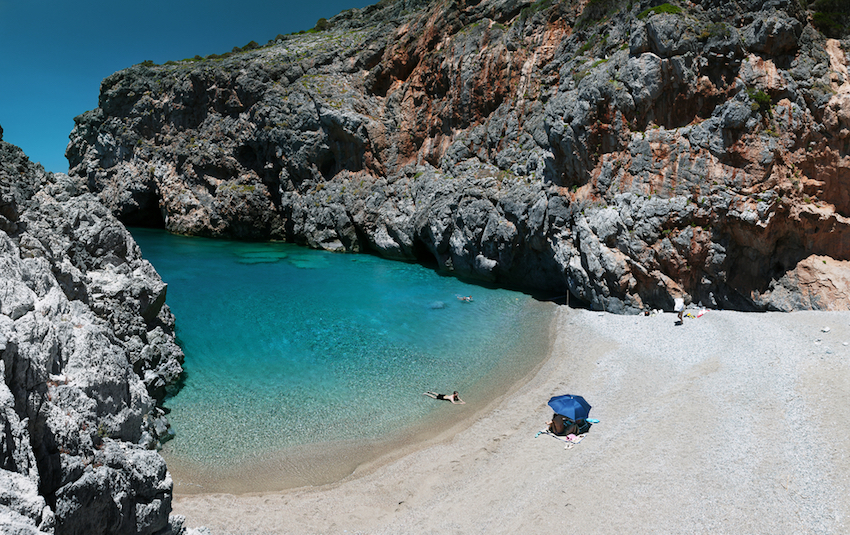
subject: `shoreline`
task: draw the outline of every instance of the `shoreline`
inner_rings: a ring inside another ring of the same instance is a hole
[[[486,412],[492,410],[508,396],[530,380],[551,356],[551,350],[555,342],[558,306],[548,302],[537,302],[535,307],[552,307],[548,312],[549,326],[539,328],[548,335],[547,341],[536,343],[530,357],[505,356],[503,365],[495,368],[480,378],[467,390],[473,397],[462,396],[469,403],[449,406],[442,401],[435,401],[435,409],[422,419],[390,434],[369,439],[354,439],[292,446],[280,451],[269,451],[250,460],[225,466],[215,466],[189,462],[166,451],[162,452],[174,482],[174,497],[224,493],[238,495],[250,495],[286,491],[302,487],[319,487],[336,484],[361,476],[414,452],[446,441],[469,427]]]
[[[699,319],[686,318],[683,326],[674,326],[675,315],[621,316],[560,307],[553,322],[554,342],[549,355],[529,378],[478,412],[462,429],[328,485],[261,494],[175,494],[173,513],[186,516],[188,527],[207,526],[215,535],[298,533],[502,533],[570,529],[585,533],[637,533],[842,532],[850,528],[850,506],[845,497],[850,489],[850,440],[845,427],[850,418],[850,331],[850,312],[745,313],[713,310]],[[582,394],[592,404],[591,417],[600,420],[581,443],[568,450],[548,436],[534,437],[551,415],[546,403],[550,396],[565,393]]]

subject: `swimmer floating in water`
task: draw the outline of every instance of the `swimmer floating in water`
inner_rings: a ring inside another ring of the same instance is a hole
[[[429,391],[422,394],[439,400],[444,400],[449,401],[454,404],[465,404],[464,400],[461,400],[457,391],[454,391],[453,394],[447,396],[443,394],[439,394],[434,392]]]
[[[466,302],[472,302],[473,299],[472,296],[465,296],[457,295],[458,300],[460,300]]]

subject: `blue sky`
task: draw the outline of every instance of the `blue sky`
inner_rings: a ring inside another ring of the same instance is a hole
[[[114,72],[146,60],[158,63],[214,53],[223,53],[252,41],[265,44],[275,36],[312,28],[320,17],[329,18],[348,8],[362,8],[378,0],[265,1],[253,0],[149,0],[145,2],[130,2],[98,0],[0,0],[0,124],[4,128],[3,140],[22,147],[31,160],[39,162],[49,171],[66,172],[67,164],[64,154],[74,117],[97,106],[100,81]]]

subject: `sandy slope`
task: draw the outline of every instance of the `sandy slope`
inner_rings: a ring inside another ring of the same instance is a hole
[[[455,435],[335,485],[264,495],[180,495],[175,501],[175,513],[187,515],[187,526],[208,526],[215,534],[330,533],[604,533],[850,533],[850,345],[850,313],[750,314],[712,311],[674,327],[674,316],[630,317],[561,308],[556,319],[557,334],[551,357],[531,380]],[[551,436],[534,436],[551,414],[545,401],[559,393],[582,393],[593,405],[591,416],[600,420],[582,442],[569,450]]]

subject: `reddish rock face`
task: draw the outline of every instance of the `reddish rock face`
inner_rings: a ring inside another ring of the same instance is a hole
[[[762,11],[698,1],[675,13],[654,13],[646,1],[620,5],[487,0],[479,2],[388,2],[335,16],[328,31],[291,37],[229,58],[130,68],[103,81],[100,108],[78,118],[68,151],[72,174],[83,177],[125,221],[157,223],[178,232],[252,239],[277,238],[337,251],[373,251],[389,257],[430,262],[459,275],[552,295],[568,292],[595,308],[623,312],[672,307],[673,295],[684,295],[687,302],[744,309],[850,308],[842,293],[828,290],[840,268],[805,276],[799,264],[816,254],[840,264],[849,260],[850,174],[850,79],[841,42],[824,38],[796,2],[781,1]]]

